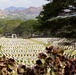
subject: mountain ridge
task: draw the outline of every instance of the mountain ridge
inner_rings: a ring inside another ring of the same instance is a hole
[[[0,11],[0,18],[13,19],[25,19],[23,20],[30,19],[35,19],[35,17],[39,15],[39,14],[42,10],[42,7],[36,7],[32,6],[27,8],[25,7],[16,7],[12,6],[7,8],[6,8],[2,10],[1,8]]]
[[[21,10],[25,10],[27,8],[23,7],[19,7],[11,6],[6,8],[3,10],[10,11]]]

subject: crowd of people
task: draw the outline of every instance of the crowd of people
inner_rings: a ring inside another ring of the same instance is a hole
[[[26,64],[19,64],[12,58],[8,58],[5,56],[0,57],[0,75],[76,75],[76,59],[74,58],[69,58],[65,57],[64,52],[64,50],[58,47],[50,46],[51,47],[46,47],[46,50],[45,48],[46,53],[39,53],[38,55],[38,59],[37,59],[35,64],[33,65],[35,66],[30,67],[26,67]]]

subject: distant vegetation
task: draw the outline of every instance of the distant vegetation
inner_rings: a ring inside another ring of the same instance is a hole
[[[41,33],[38,28],[40,25],[40,23],[36,20],[28,20],[23,22],[19,25],[19,26],[15,28],[15,33],[19,35],[19,36],[28,37],[28,36],[31,37],[34,35],[40,35]]]
[[[33,34],[38,34],[42,32],[39,32],[38,27],[40,24],[37,20],[29,20],[25,21],[21,20],[12,20],[0,19],[0,35],[3,36],[7,35],[8,33],[11,34],[16,34],[20,37],[29,37],[27,36],[32,37]]]
[[[48,24],[46,25],[44,25],[40,24],[38,20],[33,20],[33,19],[25,21],[21,20],[12,20],[0,19],[0,35],[3,36],[4,36],[9,33],[12,34],[12,33],[16,34],[20,37],[26,37],[39,36],[43,36],[50,37],[48,36],[55,37],[69,37],[73,38],[71,37],[75,38],[76,36],[76,17],[72,17],[68,18],[69,17],[65,18],[59,18],[49,21],[45,22]]]
[[[0,19],[0,33],[1,35],[5,35],[7,33],[14,33],[14,29],[21,23],[24,21],[20,20],[12,20]]]

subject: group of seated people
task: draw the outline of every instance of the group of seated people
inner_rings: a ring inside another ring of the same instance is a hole
[[[38,55],[38,59],[37,59],[35,64],[33,65],[35,66],[30,67],[26,67],[26,64],[19,64],[12,58],[8,58],[5,56],[0,57],[0,75],[76,75],[76,59],[70,58],[66,58],[64,54],[63,55],[64,51],[64,50],[58,47],[50,46],[51,47],[46,47],[46,50],[45,48],[46,53],[39,53]]]

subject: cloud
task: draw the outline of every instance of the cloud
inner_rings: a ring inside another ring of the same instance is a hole
[[[40,6],[47,3],[45,0],[0,0],[0,8],[5,8],[10,6],[23,7],[38,6]]]
[[[0,0],[0,2],[10,2],[10,0]]]
[[[13,0],[15,1],[11,1],[10,4],[10,5],[20,7],[29,7],[31,4],[32,6],[32,4],[31,0]]]

